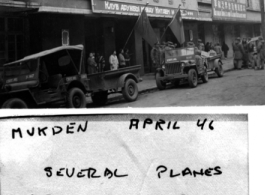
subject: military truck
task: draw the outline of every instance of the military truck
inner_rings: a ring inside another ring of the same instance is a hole
[[[17,61],[5,64],[2,71],[2,80],[0,88],[0,104],[1,108],[24,108],[55,107],[82,108],[86,108],[86,94],[90,94],[93,101],[96,105],[103,105],[107,103],[109,93],[122,93],[124,97],[127,101],[135,101],[138,96],[138,89],[137,84],[140,80],[139,73],[141,66],[137,65],[112,71],[108,71],[90,74],[86,74],[85,67],[83,49],[84,49],[82,45],[77,45],[75,46],[62,46],[31,55]]]

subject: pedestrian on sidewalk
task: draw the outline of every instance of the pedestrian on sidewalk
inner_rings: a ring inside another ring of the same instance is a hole
[[[130,58],[129,49],[126,49],[125,52],[124,56],[125,58],[127,68],[128,67],[130,66],[130,61],[131,59]]]
[[[257,69],[264,69],[264,65],[265,53],[265,46],[264,42],[265,42],[263,38],[261,37],[260,36],[258,41],[257,48],[257,59],[258,57],[257,61],[258,59],[257,66],[258,66]]]
[[[124,50],[122,49],[120,49],[119,58],[119,66],[120,64],[119,68],[124,68],[126,65],[126,61],[124,55]]]
[[[234,60],[234,68],[240,70],[241,70],[242,65],[243,61],[244,51],[242,44],[240,43],[241,39],[239,36],[238,39],[237,37],[234,44],[233,44]]]
[[[253,68],[253,70],[255,65],[254,60],[254,55],[253,57],[254,53],[254,43],[249,41],[252,39],[249,37],[248,40],[248,57],[249,63],[248,61],[249,65],[249,68]]]
[[[115,49],[112,54],[111,54],[109,58],[110,68],[112,70],[117,70],[119,65],[119,63],[116,53]]]
[[[97,64],[95,60],[94,52],[90,52],[89,55],[87,62],[88,65],[87,70],[88,74],[90,74],[97,73],[98,69]]]
[[[227,54],[229,50],[229,48],[227,44],[226,45],[225,41],[223,41],[222,48],[222,50],[224,54],[224,58],[227,58]]]
[[[249,64],[247,63],[249,62],[248,55],[248,48],[247,39],[245,38],[242,39],[242,44],[244,51],[243,62],[243,66],[241,67],[246,68],[248,68]]]

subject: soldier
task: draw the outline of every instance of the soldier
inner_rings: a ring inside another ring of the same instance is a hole
[[[151,56],[153,67],[158,67],[160,62],[160,50],[159,43],[155,43],[155,44],[152,49],[150,54]]]
[[[241,70],[242,65],[243,61],[244,51],[242,44],[240,43],[241,39],[238,37],[235,41],[234,45],[233,43],[234,59],[234,65],[235,69]]]
[[[259,37],[257,47],[257,63],[258,69],[264,69],[264,65],[265,53],[265,48],[264,39],[261,37]]]

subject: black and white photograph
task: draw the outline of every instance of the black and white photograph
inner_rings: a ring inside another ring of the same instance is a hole
[[[265,56],[264,35],[264,12],[259,11],[264,9],[264,1],[254,0],[149,0],[104,1],[100,0],[30,0],[24,1],[0,1],[0,108],[125,108],[129,107],[140,108],[147,107],[240,106],[265,105],[265,98],[262,94],[264,90],[264,60]]]
[[[265,0],[0,0],[0,195],[180,195],[250,195],[265,194],[263,181],[265,158],[263,154],[265,132],[263,123],[265,114]]]

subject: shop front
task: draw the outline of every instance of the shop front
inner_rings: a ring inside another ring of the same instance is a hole
[[[0,1],[0,68],[4,64],[18,59],[23,57],[23,56],[28,54],[29,50],[28,44],[29,40],[28,31],[29,30],[28,23],[28,13],[29,13],[35,10],[39,7],[39,4],[30,2],[26,3],[23,1]]]
[[[108,1],[96,0],[92,0],[92,9],[95,20],[100,21],[95,23],[101,28],[101,46],[106,59],[115,49],[118,53],[121,48],[127,48],[130,50],[131,58],[131,64],[142,64],[141,74],[149,73],[154,71],[150,57],[151,46],[144,41],[141,36],[133,31],[134,26],[144,7],[148,15],[151,25],[155,32],[158,40],[161,43],[169,41],[176,43],[177,41],[173,34],[167,27],[178,8],[180,6],[184,23],[185,33],[186,40],[190,40],[197,41],[197,24],[196,19],[198,16],[197,9],[197,1],[195,0],[190,1],[176,0],[172,1],[164,0],[151,2],[147,5],[148,0],[142,0],[141,3],[136,0]]]

